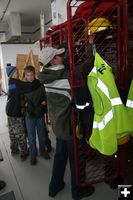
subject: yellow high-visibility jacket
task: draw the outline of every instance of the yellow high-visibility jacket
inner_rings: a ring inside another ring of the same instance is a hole
[[[112,155],[116,153],[118,144],[117,145],[117,140],[130,134],[133,130],[133,125],[131,125],[131,120],[128,112],[127,109],[122,102],[116,85],[115,83],[114,76],[108,64],[102,59],[100,55],[96,52],[95,57],[94,66],[92,70],[88,75],[87,80],[88,78],[88,86],[93,100],[94,108],[94,116],[93,129],[92,134],[89,140],[89,143],[91,147],[96,149],[101,153],[105,155]]]

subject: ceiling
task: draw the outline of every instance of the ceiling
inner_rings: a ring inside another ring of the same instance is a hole
[[[40,15],[41,11],[44,13],[45,17],[45,21],[46,23],[50,21],[51,19],[51,0],[0,0],[0,32],[4,31],[6,30],[2,30],[2,25],[6,26],[7,16],[11,15],[10,14],[10,13],[15,12],[19,13],[21,18],[21,26],[22,32],[34,32],[34,34],[35,34],[38,29],[39,31],[40,23]],[[33,36],[33,35],[31,36],[32,38]],[[28,36],[29,38],[29,33]],[[5,15],[4,13],[5,11]],[[22,36],[23,38],[23,35]]]

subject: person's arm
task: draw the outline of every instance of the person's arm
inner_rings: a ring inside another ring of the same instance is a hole
[[[47,69],[46,71],[46,68],[43,72],[39,72],[38,74],[38,78],[42,84],[47,84],[61,78],[62,74],[64,71],[64,69],[59,70],[55,71]]]
[[[18,91],[18,92],[22,94],[31,92],[35,90],[39,87],[40,87],[41,84],[39,80],[36,79],[32,82],[25,82],[20,80],[14,79],[12,79],[15,84],[17,85]]]
[[[47,77],[45,76],[47,75],[42,72],[39,72],[38,74],[38,78],[42,84],[45,84],[46,80]]]
[[[40,106],[41,110],[42,108],[45,114],[47,110],[47,101],[46,94],[45,87],[42,87],[42,93],[41,91],[42,95],[42,101]]]
[[[25,116],[26,110],[26,100],[25,95],[21,95],[20,100],[21,98],[21,113],[24,117]]]
[[[89,74],[92,69],[94,65],[94,58],[96,50],[96,45],[95,47],[94,40],[95,36],[94,35],[90,35],[89,38],[89,45],[87,47],[87,51],[86,49],[85,55],[86,59],[85,59],[84,63],[81,64],[76,66],[75,68],[77,71],[79,75],[83,75],[84,79],[86,79],[88,74]]]
[[[47,111],[47,104],[46,95],[45,88],[46,87],[42,86],[41,91],[40,104],[36,109],[36,112],[39,113],[42,111],[44,112],[42,113],[46,113]]]

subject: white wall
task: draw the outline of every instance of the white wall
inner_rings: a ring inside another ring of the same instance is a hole
[[[1,64],[2,54],[2,49],[0,44],[0,66],[1,68]]]
[[[16,54],[27,54],[29,50],[29,46],[30,47],[33,49],[33,53],[35,54],[39,54],[39,49],[37,45],[34,45],[30,44],[32,45],[22,44],[1,44],[0,47],[1,64],[1,67],[4,68],[3,72],[2,76],[3,74],[3,87],[7,92],[7,87],[8,79],[6,75],[6,67],[7,63],[12,63],[10,64],[16,66]]]
[[[2,76],[2,90],[3,88],[6,92],[6,79],[4,67],[3,54],[2,50],[2,46],[0,44],[0,64]]]
[[[3,61],[2,48],[0,44],[0,46],[0,67],[3,68]]]
[[[66,8],[67,0],[55,0],[51,3],[52,17],[52,24],[55,25],[62,23],[67,20],[67,15]]]
[[[52,17],[52,23],[53,25],[57,25],[66,21],[67,19],[67,2],[69,1],[65,0],[53,0],[52,4],[51,2]],[[75,0],[73,0],[72,3],[72,5],[75,5],[76,3],[76,6],[72,8],[72,15],[74,15],[77,8],[77,6],[78,6],[85,1],[79,1],[79,2]]]
[[[34,54],[38,54],[39,53],[39,49],[37,48],[35,47],[37,46],[30,44],[32,45],[26,44],[2,44],[1,47],[2,45],[2,49],[4,64],[5,67],[7,63],[11,63],[12,65],[16,65],[16,54],[27,54],[29,50],[29,48],[30,46],[33,50]]]

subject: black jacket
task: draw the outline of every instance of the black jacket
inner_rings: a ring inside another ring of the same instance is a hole
[[[28,82],[24,82],[20,80],[11,78],[9,79],[8,88],[9,86],[8,91],[8,96],[6,108],[6,114],[11,117],[20,117],[22,116],[21,111],[21,94],[22,96],[25,92],[26,93],[36,90],[41,85],[39,81],[35,79],[32,83]]]
[[[46,105],[42,105],[42,101],[43,102],[45,101],[46,103],[46,94],[45,89],[43,85],[41,85],[38,89],[29,93],[24,95],[25,97],[25,102],[27,106],[26,107],[26,111],[25,116],[30,117],[35,117],[40,118],[44,117],[44,113],[45,114],[47,110],[47,106]]]

